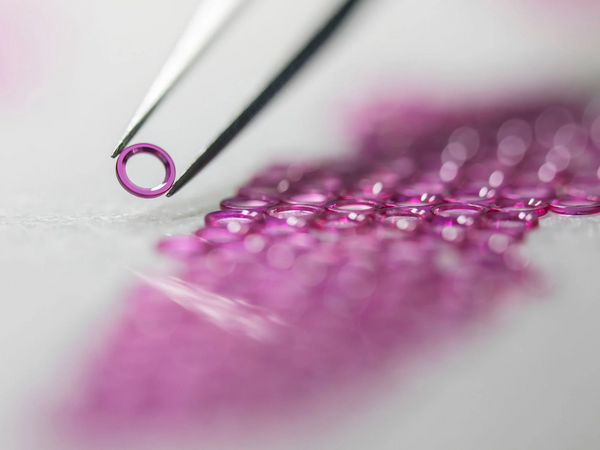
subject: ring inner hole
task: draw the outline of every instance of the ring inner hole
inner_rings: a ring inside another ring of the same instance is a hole
[[[162,162],[150,153],[141,153],[141,152],[131,156],[127,161],[126,168],[127,175],[132,182],[138,186],[144,188],[152,188],[161,185],[165,179],[165,168]]]

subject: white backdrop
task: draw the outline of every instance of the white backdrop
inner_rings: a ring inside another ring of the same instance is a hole
[[[598,12],[581,13],[567,2],[548,8],[543,1],[407,0],[368,0],[334,42],[231,147],[175,198],[144,201],[126,194],[116,182],[111,150],[196,5],[196,0],[91,0],[4,0],[0,6],[0,69],[10,76],[0,77],[0,146],[3,165],[0,177],[0,266],[2,293],[0,304],[0,448],[48,450],[65,447],[49,438],[35,413],[38,402],[59,394],[87,344],[100,337],[101,329],[118,307],[120,294],[134,279],[133,271],[157,266],[152,246],[160,235],[195,229],[202,222],[201,214],[212,209],[252,172],[274,159],[312,158],[350,149],[342,127],[347,106],[388,92],[478,98],[490,92],[554,85],[576,87],[593,83],[600,74]],[[247,442],[244,448],[339,449],[592,449],[600,442],[599,338],[600,222],[597,218],[568,219],[555,217],[545,221],[527,243],[534,264],[543,270],[554,287],[540,298],[513,307],[490,327],[480,330],[402,386],[391,386],[385,398],[348,419],[274,441]],[[147,124],[137,138],[167,148],[181,172],[262,84],[336,2],[332,0],[252,0],[214,47]],[[167,441],[156,448],[173,448]]]

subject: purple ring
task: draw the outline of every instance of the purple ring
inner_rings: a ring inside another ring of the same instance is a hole
[[[490,208],[486,206],[477,204],[461,203],[444,203],[431,208],[432,220],[435,224],[442,224],[445,226],[452,226],[473,227],[478,225],[481,221],[482,216],[490,211]]]
[[[502,197],[515,200],[532,199],[545,201],[549,201],[555,197],[555,190],[553,187],[542,185],[516,185],[518,186],[506,187],[501,192]]]
[[[307,229],[309,222],[314,221],[314,218],[324,212],[324,208],[314,205],[284,204],[269,208],[266,212],[266,219],[267,225],[274,228],[278,225],[281,226],[285,226],[296,229]]]
[[[225,199],[220,204],[222,210],[235,210],[256,211],[260,211],[262,212],[278,204],[279,201],[271,197],[264,195],[253,195],[251,196],[238,196]]]
[[[549,204],[543,201],[534,199],[524,199],[518,200],[506,198],[495,199],[489,206],[494,210],[505,212],[530,212],[535,213],[539,218],[547,214],[549,210]]]
[[[491,211],[484,215],[482,224],[484,229],[494,230],[499,233],[511,235],[517,239],[522,239],[526,232],[539,226],[539,221],[538,216],[535,212],[515,211]]]
[[[376,212],[374,217],[376,222],[388,227],[399,229],[406,232],[418,232],[429,217],[429,212],[421,209],[415,208],[410,209],[403,207],[386,207],[388,208],[383,208]]]
[[[175,181],[175,166],[173,161],[169,154],[159,147],[151,144],[140,143],[125,148],[120,154],[116,164],[116,172],[117,178],[122,187],[128,192],[133,195],[142,198],[155,198],[167,193]],[[144,188],[137,185],[131,181],[126,172],[126,164],[131,157],[140,153],[146,153],[155,157],[161,161],[165,168],[165,177],[163,182],[157,186],[152,188]]]
[[[315,220],[310,223],[310,226],[316,229],[326,231],[338,233],[355,233],[360,231],[370,224],[370,217],[364,214],[359,214],[354,212],[342,213],[330,211],[327,211],[315,217]]]
[[[312,205],[323,206],[327,203],[334,199],[333,198],[332,195],[324,191],[316,190],[308,190],[304,191],[294,191],[287,194],[281,198],[285,203],[292,204],[300,204],[304,205],[308,204]]]
[[[325,205],[325,208],[329,211],[345,214],[353,213],[360,214],[371,214],[384,206],[384,204],[374,200],[366,199],[350,198],[352,199],[340,199],[330,202]]]
[[[435,206],[442,204],[442,201],[438,195],[430,194],[424,194],[420,196],[415,196],[397,195],[385,200],[385,205],[388,207],[404,207],[426,209],[430,209]]]
[[[217,228],[226,229],[232,233],[245,234],[252,230],[262,226],[264,223],[264,215],[262,212],[241,210],[222,210],[211,212],[205,215],[205,228]]]
[[[307,205],[297,204],[283,204],[281,205],[273,206],[266,211],[267,216],[274,219],[285,221],[291,217],[311,218],[326,211],[318,206],[306,204]]]
[[[563,196],[555,199],[550,202],[550,210],[558,214],[567,215],[588,215],[600,213],[600,200],[592,200],[585,198]]]

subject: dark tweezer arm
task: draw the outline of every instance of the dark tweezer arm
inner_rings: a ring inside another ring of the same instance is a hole
[[[264,89],[197,159],[175,183],[167,194],[167,198],[173,196],[195,176],[235,138],[252,120],[279,92],[305,64],[327,40],[344,20],[353,8],[361,0],[346,0],[334,14],[303,48],[272,80]]]

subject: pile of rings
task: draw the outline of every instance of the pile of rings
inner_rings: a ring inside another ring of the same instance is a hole
[[[274,165],[260,173],[238,191],[238,196],[221,201],[221,210],[206,215],[204,228],[199,229],[193,237],[177,237],[164,240],[158,245],[161,251],[184,259],[187,252],[197,256],[200,247],[223,246],[222,240],[236,241],[246,235],[259,235],[268,241],[283,240],[289,235],[307,233],[323,240],[342,235],[368,235],[402,239],[424,235],[440,237],[444,240],[466,246],[480,246],[482,239],[499,232],[512,242],[522,240],[527,231],[537,227],[541,218],[549,213],[564,215],[584,215],[600,213],[600,100],[587,103],[552,103],[544,105],[451,112],[415,105],[408,107],[403,104],[378,105],[365,111],[360,118],[358,138],[362,151],[355,157],[319,164]]]
[[[600,101],[471,109],[459,111],[405,103],[380,104],[364,110],[353,128],[360,150],[350,156],[320,163],[276,164],[264,170],[239,189],[236,196],[220,201],[220,210],[205,214],[204,225],[191,235],[170,236],[158,242],[158,250],[178,262],[176,273],[147,281],[128,297],[128,312],[98,359],[81,397],[85,417],[131,419],[175,414],[193,421],[228,417],[254,417],[258,411],[287,409],[311,399],[323,399],[340,387],[378,374],[384,366],[402,363],[426,344],[441,343],[506,302],[508,290],[521,291],[539,282],[522,251],[522,242],[549,214],[582,215],[600,213]]]

